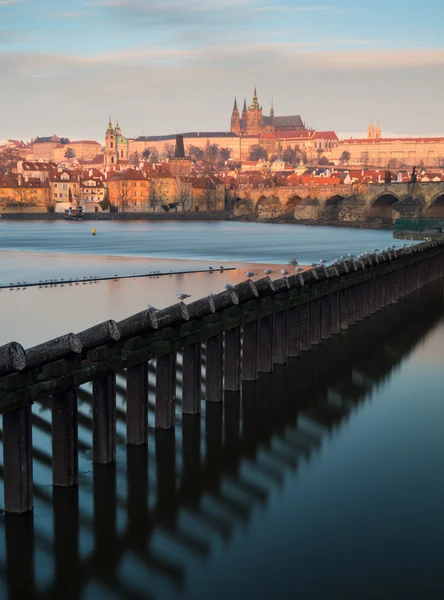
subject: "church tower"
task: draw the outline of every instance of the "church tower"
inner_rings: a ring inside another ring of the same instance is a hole
[[[242,119],[247,119],[247,110],[246,99],[244,99],[244,101],[242,113]]]
[[[105,142],[105,147],[104,162],[105,166],[111,166],[117,163],[116,156],[115,131],[112,125],[111,118],[110,116],[108,126],[106,131]]]
[[[375,131],[374,126],[372,121],[371,119],[368,129],[368,139],[374,139],[375,137]]]
[[[238,135],[240,135],[241,132],[240,121],[239,111],[237,105],[237,100],[235,97],[234,105],[231,118],[231,124],[230,131]]]
[[[274,117],[274,104],[273,99],[272,97],[270,112],[270,117],[273,121]]]
[[[252,103],[248,108],[247,117],[247,124],[246,131],[247,135],[255,135],[259,133],[261,129],[261,124],[263,116],[263,111],[258,101],[257,91],[255,86],[254,93]]]
[[[382,136],[381,129],[379,121],[378,121],[375,133],[375,138],[377,139],[381,139]]]

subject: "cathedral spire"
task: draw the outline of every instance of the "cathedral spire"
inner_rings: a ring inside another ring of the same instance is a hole
[[[237,99],[235,95],[235,97],[233,111],[234,113],[234,111],[238,111],[237,103]]]
[[[247,109],[246,98],[244,98],[244,101],[242,113],[242,119],[246,119],[247,117]]]
[[[252,103],[250,107],[252,109],[259,109],[259,104],[257,94],[257,89],[255,85],[254,90],[253,100]]]
[[[110,115],[108,126],[106,132],[107,134],[111,134],[115,132],[114,131],[112,124],[111,117]]]
[[[271,103],[270,114],[270,118],[274,119],[274,104],[273,99],[272,97]]]

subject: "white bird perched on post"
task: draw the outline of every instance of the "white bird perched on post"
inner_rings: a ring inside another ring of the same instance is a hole
[[[273,270],[269,269],[265,269],[264,272],[264,274],[269,275],[273,273]]]
[[[289,274],[289,273],[286,269],[282,269],[281,272],[282,276],[283,274],[284,276]]]
[[[301,267],[297,267],[296,270],[297,273],[299,273],[303,271],[303,268]]]
[[[225,289],[230,290],[235,290],[235,286],[229,283],[224,283],[224,285]]]
[[[245,274],[246,277],[249,278],[253,277],[253,276],[257,275],[257,273],[249,271],[246,271]]]
[[[191,297],[191,295],[182,293],[178,293],[180,294],[177,294],[177,297],[181,300],[183,301],[184,300],[187,298]]]

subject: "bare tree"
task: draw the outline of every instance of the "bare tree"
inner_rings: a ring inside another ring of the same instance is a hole
[[[129,204],[130,190],[130,182],[125,172],[116,177],[115,182],[116,198],[118,206],[124,211]]]
[[[165,191],[165,183],[163,179],[158,177],[149,178],[149,200],[150,208],[155,212],[158,206],[166,203],[167,199]]]
[[[176,177],[176,192],[175,203],[181,206],[182,211],[191,210],[191,185],[188,179],[184,177]]]

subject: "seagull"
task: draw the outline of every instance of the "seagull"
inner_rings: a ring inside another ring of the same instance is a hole
[[[303,268],[299,267],[297,267],[296,269],[296,273],[297,272],[299,273],[303,271]]]
[[[223,270],[224,270],[224,266],[220,265],[220,269]]]
[[[230,290],[234,290],[235,288],[235,286],[231,284],[228,283],[224,283],[224,285],[225,289]]]
[[[181,300],[183,300],[190,297],[192,295],[182,293],[178,293],[180,294],[177,294],[177,297]]]
[[[269,275],[273,273],[273,270],[269,269],[265,269],[264,272],[264,274]]]
[[[257,273],[249,271],[246,271],[245,274],[246,277],[249,278],[250,278],[256,275]]]
[[[287,275],[289,274],[287,270],[283,269],[281,271],[282,276],[283,275]]]
[[[214,270],[212,266],[209,266],[209,270],[212,271]]]

